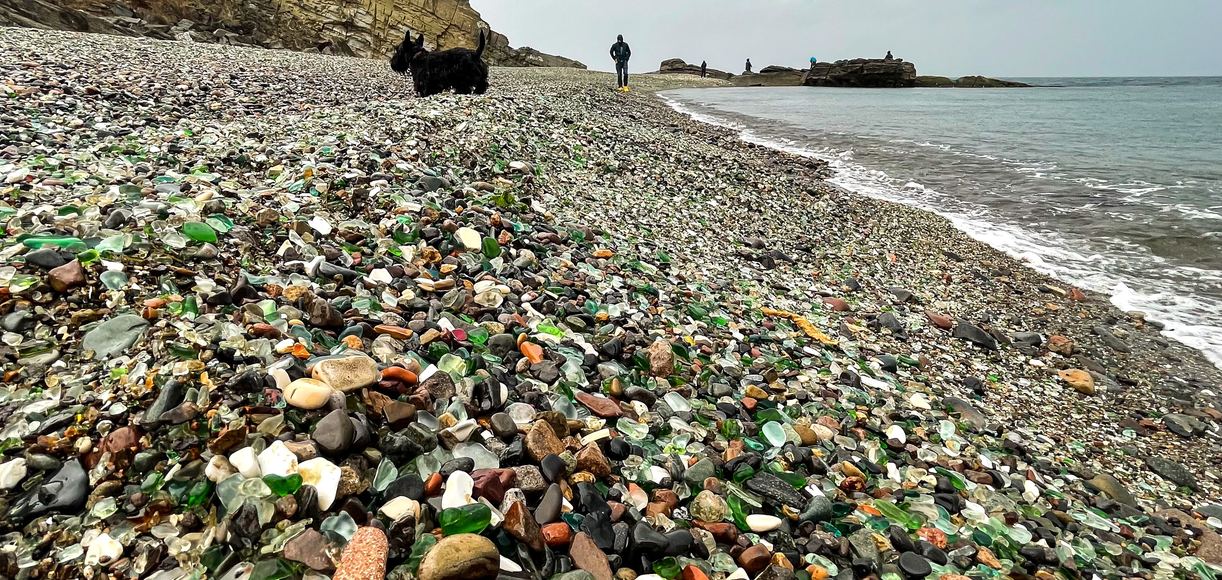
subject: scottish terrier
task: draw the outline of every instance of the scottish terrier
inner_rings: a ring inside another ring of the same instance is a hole
[[[456,48],[432,53],[424,48],[424,37],[422,33],[414,42],[409,29],[391,59],[391,67],[396,73],[405,74],[410,70],[416,92],[421,97],[428,97],[450,89],[459,94],[483,94],[488,88],[489,68],[481,59],[486,43],[485,34],[481,29],[478,49]]]

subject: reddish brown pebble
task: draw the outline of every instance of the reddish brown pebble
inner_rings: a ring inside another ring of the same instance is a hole
[[[385,573],[388,550],[388,541],[385,535],[380,529],[372,527],[361,527],[355,534],[344,550],[339,565],[331,580],[366,580],[385,577]]]
[[[561,522],[548,524],[543,526],[541,530],[545,543],[551,547],[558,547],[568,545],[571,540],[571,529],[567,523]]]
[[[829,307],[832,311],[839,312],[845,312],[850,310],[850,306],[845,300],[837,298],[824,298],[823,303]]]
[[[392,325],[378,325],[373,328],[379,334],[388,335],[399,340],[407,340],[412,337],[413,333],[410,329]]]
[[[443,481],[443,479],[440,473],[433,473],[425,483],[424,491],[427,497],[432,497],[440,494]]]
[[[393,366],[387,368],[382,371],[382,379],[396,381],[407,384],[416,384],[418,379],[416,373],[402,367]]]

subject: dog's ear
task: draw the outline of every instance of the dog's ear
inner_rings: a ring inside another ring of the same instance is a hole
[[[425,37],[422,33],[418,38],[416,43],[419,48],[424,49]]]
[[[408,31],[405,31],[404,41],[403,42],[410,45],[412,43],[411,34],[410,30],[406,30]]]

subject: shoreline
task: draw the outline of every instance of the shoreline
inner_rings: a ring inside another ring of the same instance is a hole
[[[1085,272],[1050,266],[1051,259],[1027,249],[1033,244],[1056,243],[1035,238],[1025,233],[1018,234],[1024,242],[1020,244],[997,242],[998,235],[1015,226],[1002,226],[967,214],[951,212],[930,203],[906,198],[881,186],[850,182],[853,178],[839,179],[832,177],[832,181],[849,192],[935,214],[951,222],[958,229],[974,239],[998,250],[1059,283],[1072,285],[1081,284],[1083,289],[1105,296],[1121,312],[1141,312],[1149,322],[1171,327],[1162,331],[1163,336],[1200,352],[1203,357],[1217,368],[1222,369],[1222,352],[1205,340],[1201,330],[1183,331],[1184,326],[1192,328],[1191,315],[1180,311],[1161,311],[1151,304],[1151,295],[1161,293],[1158,289],[1138,292],[1129,287],[1133,280],[1111,276],[1104,272]],[[742,140],[789,154],[815,159],[836,165],[836,159],[819,153],[795,142],[759,134],[759,125],[748,125],[750,118],[765,125],[771,121],[739,115],[741,121],[729,118],[738,114],[719,111],[690,102],[676,95],[664,95],[659,92],[659,97],[673,109],[699,122],[738,132]],[[1097,281],[1074,282],[1074,274],[1079,278],[1100,274],[1108,278],[1106,285]],[[850,175],[856,169],[872,171],[868,166],[848,167]],[[1149,311],[1142,308],[1142,303],[1155,309]],[[1117,287],[1128,294],[1115,292]]]
[[[344,509],[383,520],[382,461],[420,467],[420,456],[389,444],[424,423],[388,413],[391,401],[426,410],[436,397],[468,399],[443,415],[487,435],[479,449],[516,469],[542,464],[545,455],[576,455],[560,474],[577,510],[586,511],[590,480],[617,487],[643,475],[599,448],[605,426],[637,447],[651,446],[683,477],[708,464],[713,472],[678,491],[725,493],[745,435],[768,449],[752,456],[799,471],[805,487],[781,486],[812,504],[817,492],[850,509],[835,519],[854,539],[798,527],[799,515],[767,504],[758,510],[794,520],[767,531],[770,546],[828,536],[802,564],[843,570],[866,552],[885,565],[866,524],[883,508],[926,506],[922,520],[961,531],[953,574],[981,566],[1020,573],[1032,558],[1007,543],[1030,547],[1035,529],[1097,547],[1068,566],[1110,573],[1128,565],[1103,548],[1121,543],[1153,553],[1109,530],[1130,518],[1179,512],[1171,533],[1131,526],[1131,534],[1174,537],[1163,572],[1186,573],[1209,536],[1197,536],[1222,494],[1218,368],[1092,293],[1080,294],[966,234],[937,214],[856,194],[827,183],[827,164],[742,141],[738,132],[698,122],[673,109],[654,93],[701,80],[633,75],[637,91],[618,95],[610,73],[555,69],[495,69],[488,96],[419,98],[380,61],[0,28],[8,101],[0,129],[15,143],[0,152],[15,230],[103,239],[120,230],[135,240],[65,281],[34,267],[12,236],[0,238],[4,264],[22,277],[4,307],[33,312],[12,324],[23,348],[42,340],[54,352],[6,350],[0,415],[18,443],[3,450],[3,464],[32,457],[0,501],[6,509],[54,475],[53,466],[86,460],[116,511],[87,525],[100,530],[153,512],[126,500],[156,473],[199,479],[248,441],[333,444],[331,414],[365,420],[365,449],[325,454],[342,465]],[[300,407],[281,379],[348,347],[376,359],[375,381],[327,392],[318,407]],[[99,361],[82,344],[98,322],[122,313],[142,319],[131,342]],[[508,402],[475,379],[503,381],[509,401],[582,414],[542,413],[505,430],[479,409]],[[205,494],[202,515],[162,502],[192,551],[223,502]],[[675,507],[645,500],[651,523],[673,535],[699,506],[675,493]],[[64,518],[0,522],[0,529],[42,538]],[[1012,534],[989,551],[974,543],[981,514]],[[246,517],[225,517],[227,537],[260,544]],[[56,568],[47,544],[22,541],[39,568]],[[211,242],[185,237],[185,224],[206,219],[215,229]],[[171,378],[189,380],[195,399],[170,405]],[[104,288],[105,261],[123,268],[132,283]],[[442,343],[480,361],[478,370],[435,350]],[[961,514],[939,518],[933,496],[961,505]],[[470,335],[504,346],[491,360]],[[666,473],[642,484],[664,488],[684,478]],[[391,566],[405,562],[410,544],[392,546]],[[59,543],[80,541],[81,529],[64,530]],[[428,434],[448,448],[459,434]],[[524,495],[532,507],[549,483],[544,484]],[[17,558],[0,553],[0,574]]]

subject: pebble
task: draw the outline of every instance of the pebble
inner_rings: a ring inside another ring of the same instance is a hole
[[[325,407],[335,389],[326,383],[313,379],[302,378],[292,381],[284,390],[284,396],[287,403],[300,409],[313,410]]]
[[[373,527],[361,527],[355,533],[345,548],[332,580],[363,580],[385,577],[389,544],[385,533],[380,529]]]
[[[426,554],[417,574],[420,580],[471,580],[495,578],[500,570],[500,556],[491,540],[474,534],[460,534],[443,538]]]

